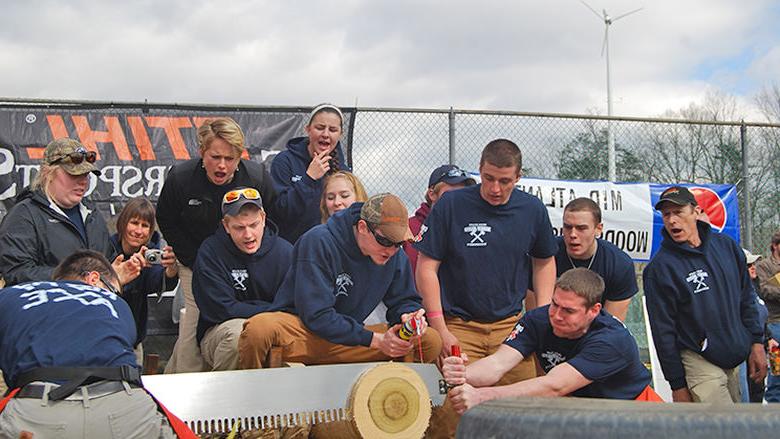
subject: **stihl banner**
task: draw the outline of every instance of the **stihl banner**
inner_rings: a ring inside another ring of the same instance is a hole
[[[95,105],[45,104],[0,106],[0,219],[4,216],[23,187],[28,186],[38,172],[45,146],[56,138],[69,137],[79,140],[88,149],[97,153],[97,166],[102,172],[101,177],[92,177],[87,195],[90,201],[107,216],[115,215],[128,198],[144,196],[156,202],[168,169],[177,162],[199,157],[196,130],[207,118],[227,116],[236,120],[244,131],[246,148],[245,158],[261,162],[285,148],[286,142],[291,138],[304,135],[303,126],[307,121],[309,108],[281,108],[225,109],[213,107],[159,107],[143,105],[116,106],[108,104]],[[345,134],[341,142],[349,149],[348,130],[352,112],[345,112]]]

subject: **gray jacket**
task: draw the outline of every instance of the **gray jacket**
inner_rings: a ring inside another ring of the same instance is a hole
[[[97,211],[91,211],[82,204],[81,212],[85,227],[87,238],[86,242],[67,216],[40,191],[32,191],[26,189],[17,197],[17,202],[4,218],[0,227],[0,273],[8,286],[30,281],[50,280],[54,268],[65,258],[78,249],[91,249],[105,255],[111,262],[115,253],[110,243],[108,230],[105,221]]]

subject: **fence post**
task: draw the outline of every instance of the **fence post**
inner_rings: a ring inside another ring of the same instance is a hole
[[[744,234],[742,241],[744,247],[754,251],[752,235],[752,228],[753,228],[751,211],[750,192],[751,188],[750,185],[748,159],[747,129],[743,119],[740,126],[740,136],[742,160],[742,169],[743,193],[744,201],[743,206],[744,210],[743,214]]]
[[[455,164],[455,114],[452,106],[450,109],[448,116],[449,136],[449,164]]]

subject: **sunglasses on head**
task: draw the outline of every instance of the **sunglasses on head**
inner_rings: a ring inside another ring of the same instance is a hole
[[[252,200],[256,200],[260,199],[260,195],[259,191],[253,188],[246,188],[240,189],[232,190],[226,193],[223,198],[223,202],[228,204],[235,202],[241,198],[242,196],[246,199]]]
[[[377,243],[384,247],[391,248],[399,248],[405,243],[401,242],[396,243],[385,237],[377,234],[375,229],[371,222],[365,221],[368,229],[374,237]]]
[[[86,149],[79,147],[74,152],[69,154],[63,155],[52,161],[51,164],[55,164],[67,160],[71,163],[75,165],[81,164],[85,160],[89,163],[94,163],[96,160],[96,152],[92,151],[87,151]]]

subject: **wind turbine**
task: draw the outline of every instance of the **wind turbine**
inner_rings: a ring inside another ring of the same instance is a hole
[[[604,15],[600,14],[583,0],[579,1],[595,14],[605,25],[605,29],[601,55],[606,55],[606,73],[607,83],[608,117],[613,116],[612,101],[611,78],[609,54],[609,30],[611,25],[618,20],[642,10],[641,7],[613,18],[609,16],[605,9],[601,9]],[[612,120],[609,119],[607,129],[608,153],[609,181],[616,181],[616,158],[614,142],[614,135],[611,128]]]

